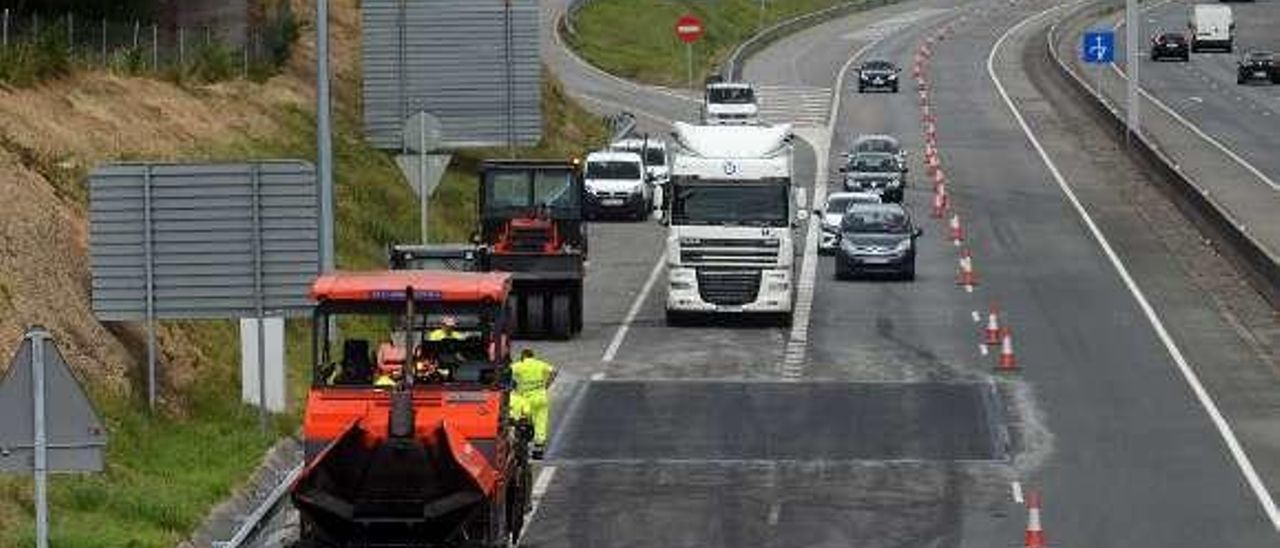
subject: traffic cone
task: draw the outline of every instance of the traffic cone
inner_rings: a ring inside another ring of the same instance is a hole
[[[977,284],[977,278],[972,263],[972,259],[965,250],[959,260],[959,269],[957,281],[958,285],[971,287]]]
[[[927,121],[924,125],[924,133],[927,138],[936,138],[937,131],[936,124],[931,121]]]
[[[1013,348],[1013,341],[1011,331],[1008,327],[1001,328],[1001,348],[996,369],[999,372],[1008,372],[1015,371],[1019,369]]]
[[[989,310],[988,320],[984,332],[984,343],[989,346],[993,346],[1001,344],[1001,330],[999,325],[998,310],[996,306],[992,304]]]
[[[928,94],[927,90],[920,90],[918,94],[919,96],[919,104],[922,106],[927,106],[929,101],[928,100]]]
[[[945,190],[945,186],[939,186],[935,192],[932,206],[931,218],[940,219],[944,217],[947,209],[948,198]]]
[[[1027,497],[1028,519],[1024,539],[1024,544],[1025,548],[1045,548],[1047,545],[1041,522],[1041,502],[1038,492],[1029,492]]]
[[[945,184],[946,179],[945,172],[940,167],[936,167],[933,171],[932,177],[935,188],[939,185]]]
[[[933,117],[931,113],[931,108],[927,105],[921,107],[921,120],[922,124],[933,120]]]
[[[960,219],[957,213],[952,213],[949,222],[949,238],[958,245],[962,241],[964,240],[964,230],[961,224]]]

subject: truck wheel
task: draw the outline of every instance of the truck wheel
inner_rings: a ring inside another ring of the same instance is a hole
[[[524,322],[522,331],[526,334],[531,335],[537,335],[546,333],[547,326],[546,295],[539,293],[531,293],[524,296]]]
[[[551,296],[551,307],[550,326],[551,336],[558,338],[569,339],[572,335],[572,308],[571,295],[566,293],[558,293]]]
[[[665,316],[667,326],[678,327],[690,324],[688,315],[679,311],[667,310]]]
[[[572,294],[571,313],[571,327],[572,333],[576,334],[581,332],[583,328],[583,295],[580,287]]]

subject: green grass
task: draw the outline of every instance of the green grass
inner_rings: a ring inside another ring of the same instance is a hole
[[[106,420],[110,434],[106,470],[104,474],[73,477],[58,476],[51,482],[51,525],[53,547],[171,547],[189,535],[212,507],[227,497],[255,468],[264,452],[276,439],[296,431],[310,376],[309,321],[290,320],[287,327],[291,412],[274,419],[270,433],[261,433],[255,409],[239,404],[238,326],[231,322],[171,322],[165,326],[180,329],[199,345],[198,384],[172,397],[166,411],[152,415],[141,398],[127,399],[90,386],[91,396]],[[336,116],[334,142],[338,231],[335,235],[339,268],[364,269],[384,267],[386,244],[417,240],[417,198],[404,182],[391,157],[366,145],[351,112]],[[463,241],[471,231],[475,215],[475,172],[482,158],[507,155],[505,150],[468,150],[458,152],[432,203],[432,234],[435,241]],[[544,88],[545,141],[537,147],[518,151],[522,157],[568,157],[603,143],[607,136],[603,121],[570,104],[558,85],[549,81]],[[286,130],[279,134],[214,145],[197,155],[204,159],[289,158],[314,159],[314,117],[310,112],[294,109],[275,115]],[[0,476],[0,546],[34,546],[31,482],[25,477]],[[136,381],[137,394],[145,393]]]
[[[688,87],[686,47],[673,33],[676,20],[685,13],[693,13],[703,21],[705,33],[693,46],[694,84],[700,84],[736,46],[761,28],[761,1],[756,0],[595,0],[586,4],[578,13],[574,27],[577,33],[567,37],[572,47],[590,63],[618,76],[649,83],[678,87]],[[844,0],[765,0],[764,26],[794,16],[838,4]],[[618,21],[626,21],[625,29],[618,26]]]

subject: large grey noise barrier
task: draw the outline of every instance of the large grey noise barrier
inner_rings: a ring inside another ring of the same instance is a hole
[[[90,244],[93,311],[102,321],[128,321],[152,319],[209,319],[308,314],[311,308],[307,293],[319,270],[318,195],[314,166],[303,161],[265,161],[237,164],[111,164],[94,170],[90,176]]]
[[[362,5],[362,48],[364,125],[367,138],[379,149],[400,149],[403,121],[418,111],[427,111],[442,121],[443,148],[513,144],[535,145],[541,138],[539,31],[538,0],[363,0]]]

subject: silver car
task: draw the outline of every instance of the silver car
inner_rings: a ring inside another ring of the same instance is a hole
[[[821,237],[819,245],[819,252],[826,254],[834,251],[839,244],[839,234],[841,221],[847,208],[854,204],[877,204],[882,202],[879,194],[868,192],[836,192],[828,195],[824,206],[814,211],[821,223]]]

